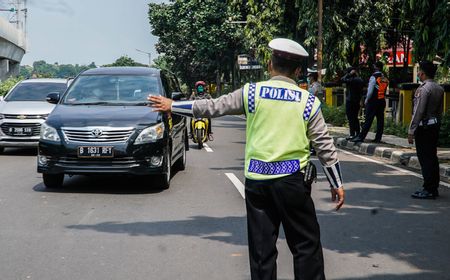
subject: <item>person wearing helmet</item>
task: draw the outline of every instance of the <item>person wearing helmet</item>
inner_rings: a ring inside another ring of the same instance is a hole
[[[210,94],[206,92],[206,83],[203,81],[197,81],[195,84],[195,92],[191,95],[190,100],[192,100],[211,99],[212,98]],[[211,118],[208,118],[208,124],[209,122],[207,134],[208,132],[208,139],[209,141],[213,141],[212,124]],[[192,127],[190,127],[190,138],[192,138]]]

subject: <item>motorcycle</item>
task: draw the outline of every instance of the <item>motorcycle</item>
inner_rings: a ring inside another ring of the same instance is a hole
[[[192,134],[192,138],[194,143],[197,143],[198,147],[198,149],[202,149],[203,147],[203,143],[207,142],[208,140],[208,132],[207,134],[209,123],[208,119],[204,118],[198,118],[196,119],[192,119],[191,122]]]

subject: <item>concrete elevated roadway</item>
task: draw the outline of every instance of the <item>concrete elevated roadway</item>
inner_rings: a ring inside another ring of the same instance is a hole
[[[0,81],[2,81],[9,77],[13,75],[18,75],[20,68],[20,63],[24,54],[25,54],[26,45],[24,33],[21,30],[17,29],[5,19],[0,17]]]

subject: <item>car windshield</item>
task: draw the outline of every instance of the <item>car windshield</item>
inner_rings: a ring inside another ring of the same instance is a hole
[[[68,105],[144,105],[148,103],[147,98],[150,95],[160,95],[160,89],[158,77],[154,76],[122,75],[85,75],[77,78],[65,96],[62,103]]]
[[[54,93],[63,94],[67,87],[65,83],[38,82],[28,82],[26,83],[21,83],[15,87],[11,93],[6,97],[5,101],[46,101],[47,94]]]

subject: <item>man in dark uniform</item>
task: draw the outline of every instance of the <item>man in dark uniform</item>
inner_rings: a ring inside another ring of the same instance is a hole
[[[228,114],[245,114],[247,126],[246,137],[245,174],[246,178],[245,187],[251,280],[276,280],[276,265],[277,253],[276,242],[278,238],[280,224],[283,224],[288,245],[293,255],[295,280],[325,280],[322,249],[320,239],[320,232],[311,195],[311,183],[309,179],[309,148],[311,142],[323,167],[330,184],[333,201],[337,198],[336,211],[344,204],[344,193],[340,166],[332,139],[329,135],[321,112],[319,99],[297,86],[295,79],[302,61],[308,54],[300,44],[288,39],[274,39],[269,44],[273,54],[267,68],[272,78],[267,81],[249,84],[227,95],[211,100],[206,100],[175,102],[167,98],[154,96],[148,97],[156,111],[167,111],[188,116],[203,117],[216,117]]]
[[[341,82],[346,84],[346,113],[349,123],[349,128],[350,132],[348,137],[345,139],[349,140],[353,139],[359,135],[360,131],[360,126],[358,118],[358,115],[361,108],[361,100],[363,92],[364,83],[362,79],[358,75],[357,70],[353,67],[349,67],[346,74],[341,78]]]
[[[436,72],[436,67],[432,62],[424,61],[419,64],[418,78],[423,82],[416,91],[414,97],[414,105],[413,116],[409,127],[408,138],[409,143],[413,144],[415,137],[416,141],[416,149],[424,180],[423,189],[412,194],[412,198],[423,199],[434,199],[439,196],[438,190],[440,178],[438,157],[437,156],[437,147],[441,120],[443,107],[443,103],[444,89],[433,80]]]
[[[362,130],[359,135],[355,138],[350,141],[355,142],[363,142],[367,135],[371,127],[373,121],[376,116],[377,122],[377,126],[375,139],[371,142],[379,143],[381,141],[384,128],[384,119],[386,103],[385,94],[386,96],[387,87],[389,82],[382,72],[383,66],[382,62],[378,61],[373,65],[374,69],[374,72],[370,78],[366,98],[364,103],[366,112],[365,117],[365,122],[363,126]]]

